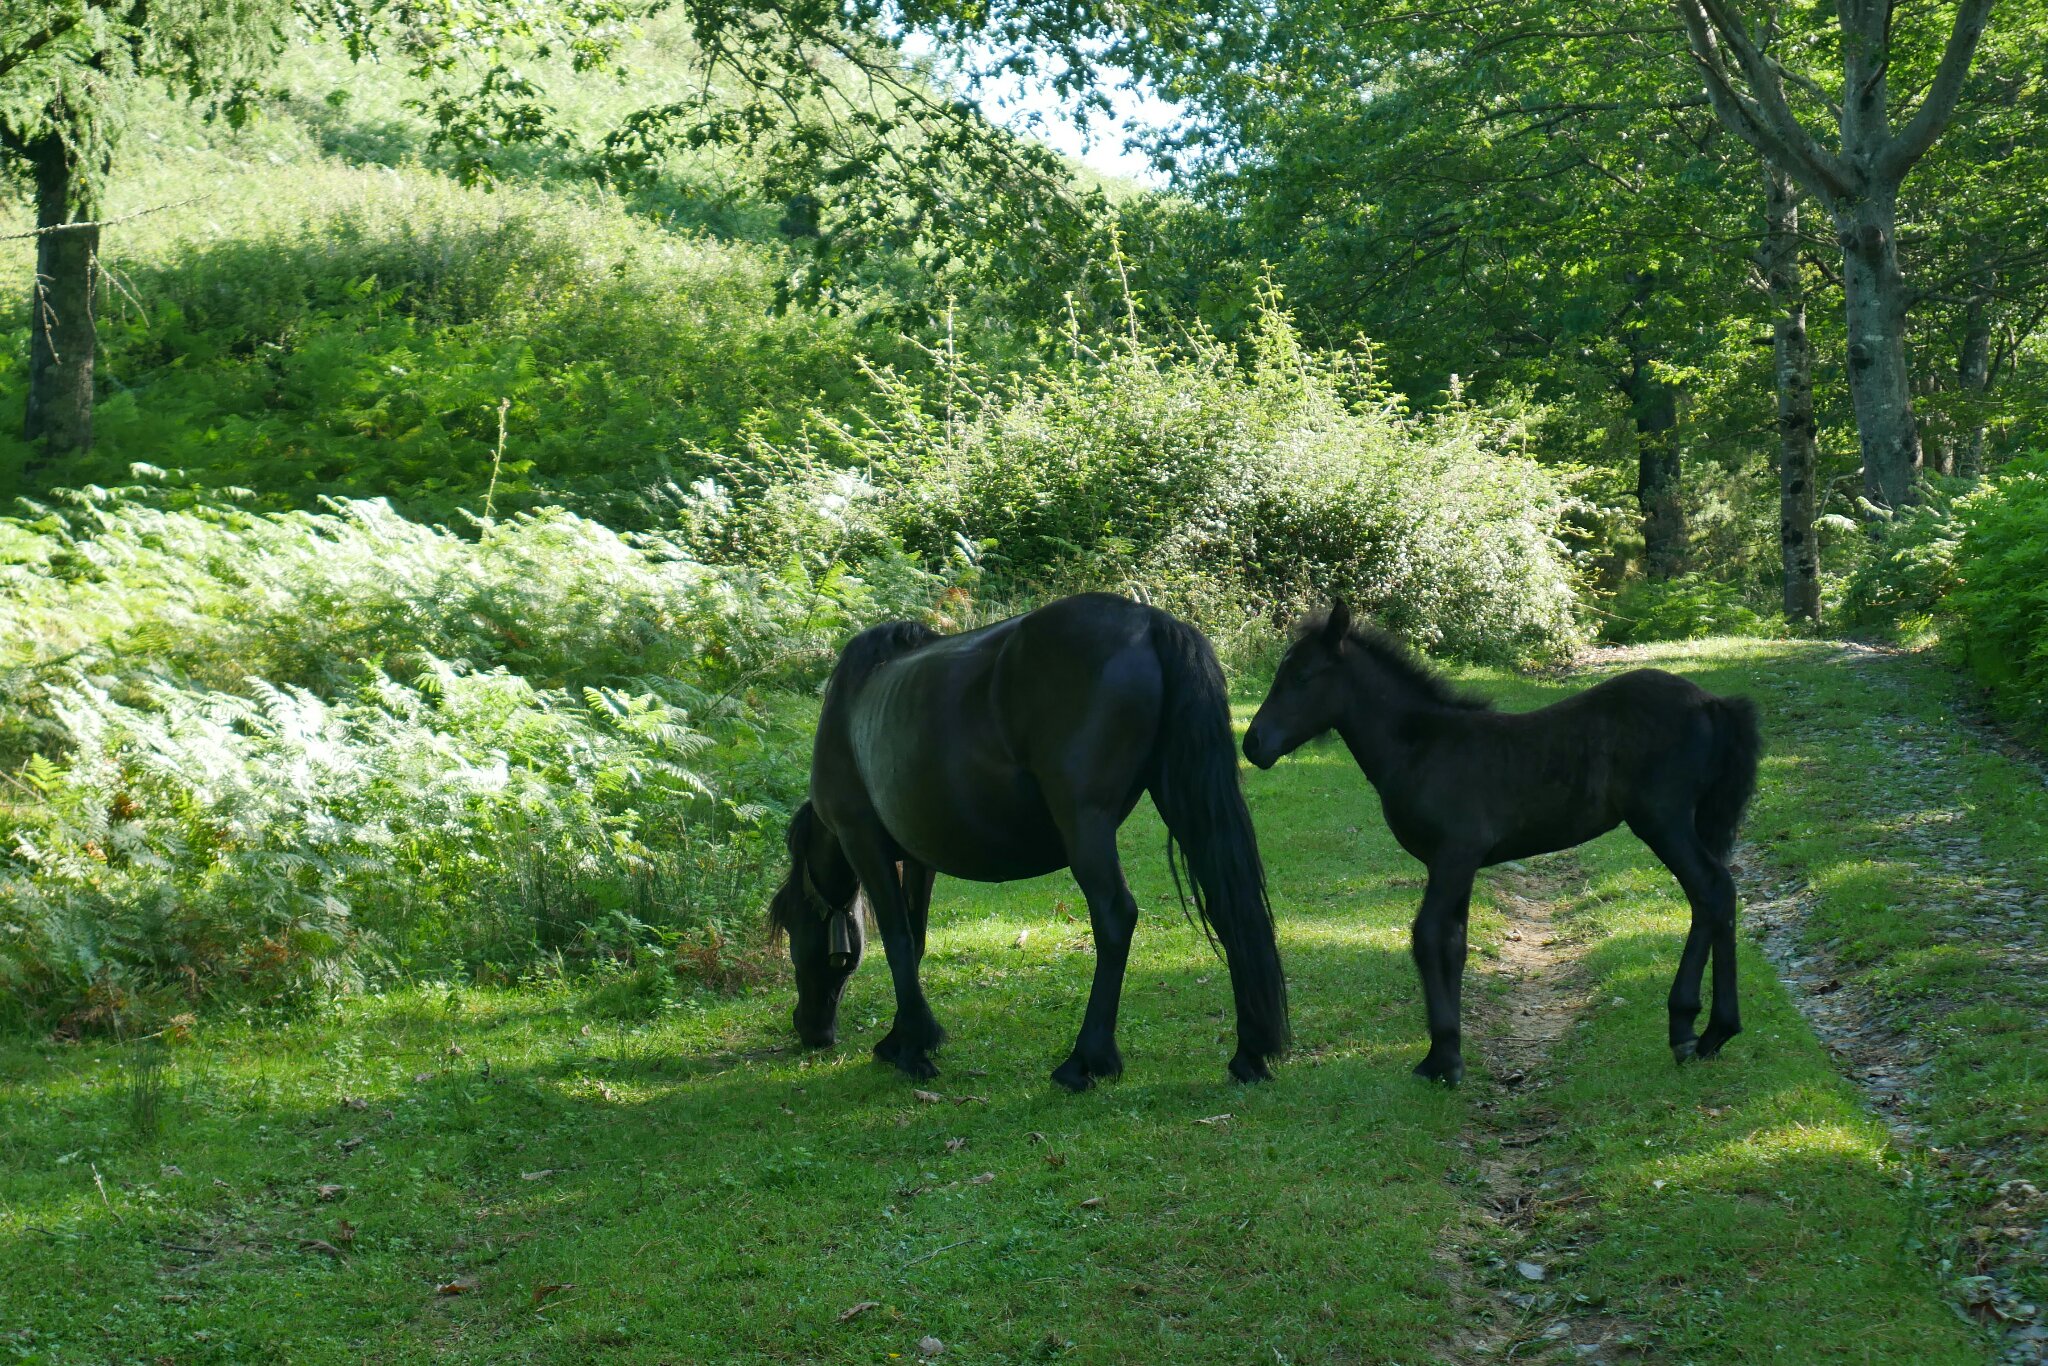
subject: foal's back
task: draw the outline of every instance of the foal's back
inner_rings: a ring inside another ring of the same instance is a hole
[[[1563,849],[1598,836],[1629,820],[1634,809],[1695,783],[1713,763],[1715,695],[1684,678],[1657,669],[1637,669],[1535,711],[1516,713],[1470,710],[1436,712],[1418,726],[1410,793],[1381,793],[1390,825],[1405,846],[1413,839],[1429,851],[1411,850],[1426,859],[1450,844],[1465,844],[1483,865]]]

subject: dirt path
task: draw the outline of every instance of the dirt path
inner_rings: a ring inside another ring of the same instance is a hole
[[[1552,1257],[1563,1249],[1540,1241],[1534,1231],[1542,1214],[1586,1200],[1569,1165],[1561,1165],[1551,1147],[1563,1121],[1542,1099],[1551,1082],[1554,1053],[1588,1003],[1578,964],[1591,941],[1573,934],[1564,921],[1570,887],[1582,880],[1570,853],[1489,871],[1494,896],[1510,923],[1492,959],[1475,956],[1466,991],[1468,1086],[1474,1093],[1470,1118],[1458,1146],[1472,1160],[1475,1215],[1449,1253],[1455,1265],[1463,1322],[1448,1347],[1457,1363],[1570,1361],[1596,1363],[1629,1357],[1642,1337],[1618,1318],[1588,1313],[1552,1284]]]
[[[1930,1134],[1928,1104],[1948,1033],[1947,1016],[1977,999],[1888,999],[1807,930],[1816,899],[1801,868],[1774,865],[1761,849],[1744,844],[1734,859],[1745,933],[1761,948],[1812,1030],[1915,1170],[1915,1190],[1928,1219],[1937,1267],[1957,1307],[1972,1319],[2002,1331],[2001,1359],[2013,1366],[2048,1366],[2048,1324],[2015,1283],[2022,1268],[2048,1248],[2048,1198],[2015,1172],[2023,1164],[1997,1144],[1941,1146]],[[1988,749],[2042,772],[2037,758],[1986,721],[1952,713],[1937,726],[1906,705],[1908,690],[1937,683],[1930,673],[1900,668],[1900,652],[1851,642],[1838,646],[1842,661],[1863,671],[1864,684],[1881,700],[1851,722],[1870,761],[1860,819],[1874,834],[1856,849],[1911,869],[1892,889],[1900,904],[1931,927],[1947,949],[1959,950],[1992,967],[2010,988],[2001,994],[2022,1005],[2048,976],[2048,898],[1988,852],[1965,797],[1965,766]],[[1625,651],[1602,651],[1587,663],[1604,666],[1635,662]],[[1978,1193],[1988,1185],[1995,1193],[1988,1204]]]

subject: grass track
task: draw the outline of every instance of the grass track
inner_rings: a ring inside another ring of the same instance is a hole
[[[1505,1094],[1483,1079],[1451,1095],[1407,1076],[1423,1040],[1404,930],[1422,879],[1386,836],[1368,789],[1340,748],[1322,746],[1248,781],[1282,923],[1297,1047],[1274,1087],[1230,1086],[1226,976],[1173,904],[1150,810],[1128,826],[1123,847],[1143,915],[1121,1019],[1127,1079],[1078,1099],[1054,1093],[1045,1075],[1070,1044],[1092,969],[1079,897],[1064,876],[992,889],[941,882],[926,981],[951,1038],[932,1105],[864,1058],[887,1022],[887,977],[871,962],[851,989],[837,1052],[757,1054],[786,1040],[787,993],[638,999],[628,990],[426,988],[360,1002],[284,1028],[213,1022],[171,1056],[157,1137],[135,1134],[130,1049],[0,1043],[0,1345],[30,1360],[910,1361],[925,1334],[946,1343],[946,1360],[1436,1361],[1475,1298],[1512,1286],[1514,1257],[1539,1254],[1553,1272],[1529,1303],[1530,1326],[1567,1325],[1514,1359],[1568,1358],[1575,1314],[1623,1320],[1657,1361],[1982,1361],[1984,1344],[1946,1309],[1912,1246],[1918,1217],[1879,1127],[1864,1117],[1757,954],[1744,950],[1746,1032],[1721,1064],[1674,1070],[1663,1045],[1662,1003],[1685,918],[1680,894],[1637,843],[1609,836],[1560,865],[1592,1003],[1539,1083]],[[1474,1157],[1495,1141],[1492,1115],[1552,1132],[1524,1155],[1565,1201],[1513,1233],[1485,1225]],[[1731,692],[1821,665],[1800,646],[1711,646],[1669,663]],[[1506,706],[1537,705],[1560,685],[1486,677]],[[1482,877],[1474,940],[1482,958],[1505,928]],[[1766,790],[1759,817],[1782,810],[1783,790]]]

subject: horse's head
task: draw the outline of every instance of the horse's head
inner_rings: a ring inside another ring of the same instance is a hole
[[[1247,760],[1264,770],[1306,742],[1332,729],[1343,710],[1348,682],[1340,657],[1353,624],[1347,604],[1339,597],[1327,613],[1306,618],[1281,661],[1271,687],[1246,734],[1243,750]]]
[[[856,877],[832,833],[822,825],[807,800],[793,815],[786,838],[792,869],[770,902],[769,929],[786,937],[797,986],[793,1023],[802,1042],[813,1047],[826,1047],[835,1043],[837,1014],[844,987],[860,963],[864,943]]]

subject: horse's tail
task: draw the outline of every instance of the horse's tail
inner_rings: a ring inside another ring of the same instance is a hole
[[[1184,907],[1190,895],[1205,932],[1221,944],[1231,977],[1238,1023],[1239,1056],[1232,1059],[1232,1072],[1244,1081],[1267,1075],[1264,1062],[1284,1051],[1289,1035],[1286,990],[1256,837],[1240,787],[1224,677],[1208,641],[1193,627],[1161,612],[1154,617],[1151,635],[1164,679],[1164,707],[1150,791],[1168,829],[1168,858]]]
[[[1718,860],[1725,863],[1730,856],[1746,806],[1754,793],[1761,749],[1761,736],[1756,703],[1748,697],[1713,697],[1707,705],[1713,732],[1713,757],[1707,785],[1695,808],[1696,832]]]

